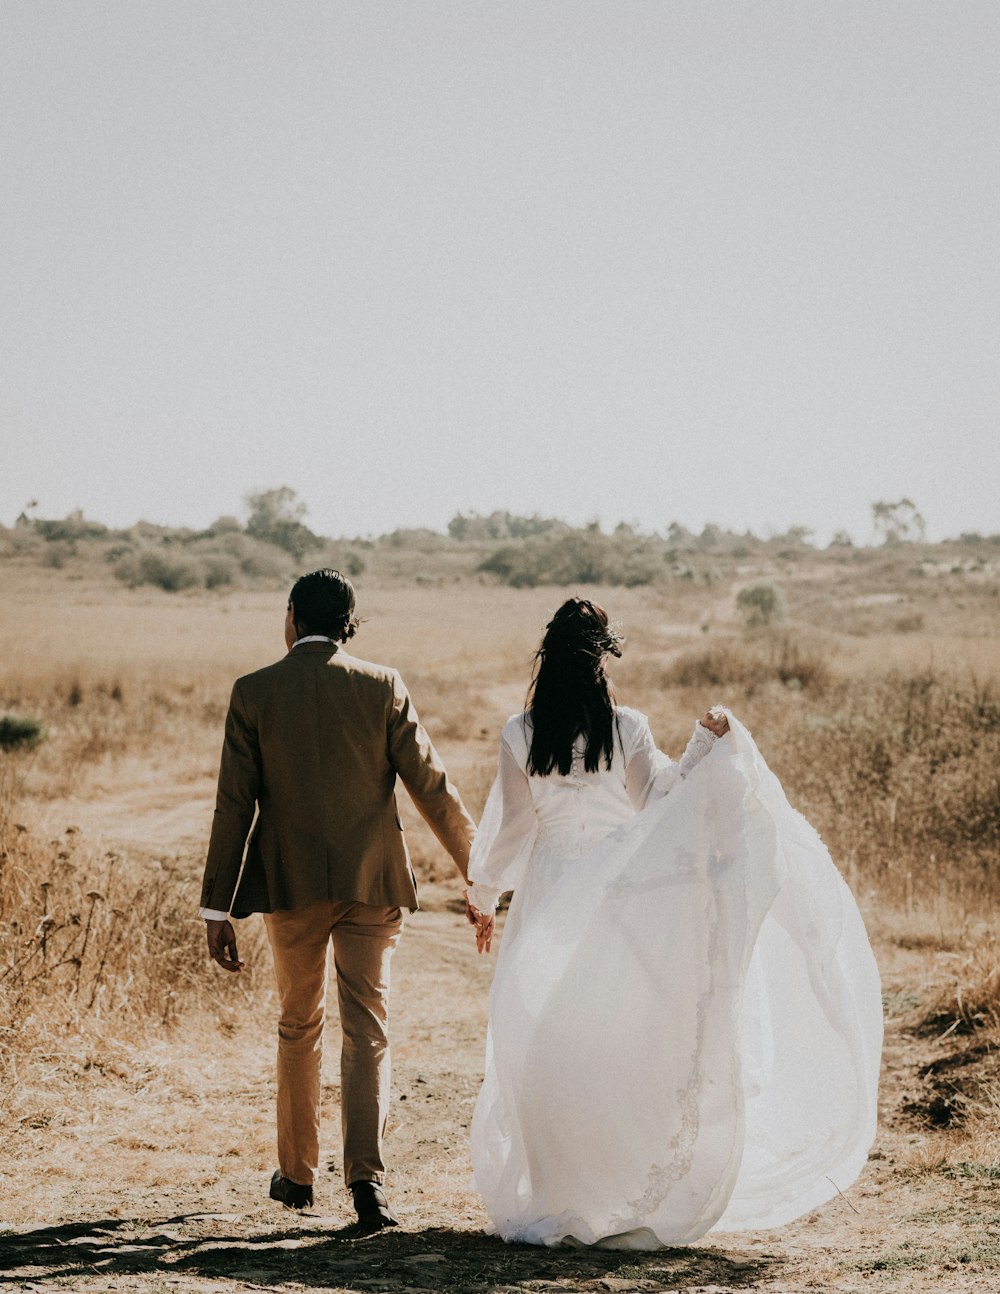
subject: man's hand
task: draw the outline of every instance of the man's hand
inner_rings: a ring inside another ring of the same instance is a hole
[[[235,931],[229,919],[222,921],[208,919],[206,923],[208,948],[211,959],[228,971],[240,973],[245,964],[238,958]]]

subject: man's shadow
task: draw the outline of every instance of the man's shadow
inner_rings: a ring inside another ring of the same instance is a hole
[[[213,1285],[221,1279],[263,1287],[293,1282],[306,1287],[355,1289],[387,1294],[410,1288],[482,1292],[552,1281],[569,1291],[577,1284],[591,1288],[604,1277],[608,1289],[682,1290],[692,1286],[719,1285],[744,1290],[773,1275],[778,1258],[696,1248],[632,1251],[510,1245],[481,1233],[440,1228],[417,1231],[392,1229],[364,1239],[351,1239],[353,1227],[331,1228],[330,1220],[299,1214],[294,1225],[235,1233],[234,1219],[209,1225],[205,1215],[193,1214],[140,1225],[122,1218],[42,1228],[0,1235],[0,1288],[15,1288],[29,1281],[37,1289],[73,1278],[184,1274],[194,1291],[200,1278]]]

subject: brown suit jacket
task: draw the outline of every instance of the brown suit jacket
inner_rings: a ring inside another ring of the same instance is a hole
[[[397,775],[447,851],[464,871],[475,828],[415,712],[397,671],[356,659],[331,642],[309,642],[296,647],[279,662],[236,680],[226,723],[216,803],[200,905],[241,915],[298,908],[328,899],[417,908],[416,884],[396,807],[394,789]]]

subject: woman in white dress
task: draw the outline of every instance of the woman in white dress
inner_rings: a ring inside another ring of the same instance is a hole
[[[698,725],[679,764],[658,753],[644,715],[614,704],[604,666],[622,645],[600,606],[574,597],[561,607],[545,630],[526,712],[507,721],[501,737],[499,767],[472,852],[469,893],[480,951],[489,950],[497,899],[513,890],[491,995],[485,1074],[472,1125],[474,1177],[496,1232],[509,1241],[649,1248],[691,1242],[709,1231],[779,1226],[824,1202],[856,1180],[873,1139],[882,1024],[879,978],[857,906],[815,831],[791,807],[746,730],[729,712],[715,707]]]

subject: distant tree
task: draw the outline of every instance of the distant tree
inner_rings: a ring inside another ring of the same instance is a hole
[[[410,549],[417,552],[425,553],[437,551],[446,545],[446,537],[436,530],[428,528],[398,528],[379,537],[379,543],[393,549]]]
[[[788,617],[783,591],[777,586],[770,583],[759,583],[743,588],[737,596],[737,604],[750,627],[764,627],[783,621]]]
[[[34,525],[37,532],[49,541],[64,541],[74,545],[79,540],[99,537],[107,534],[107,527],[101,523],[87,520],[80,508],[68,513],[64,519],[35,519]]]
[[[458,542],[493,541],[524,538],[558,528],[563,524],[553,519],[540,517],[536,514],[528,517],[497,510],[486,516],[473,512],[456,514],[448,523],[448,536]]]
[[[308,509],[290,487],[284,486],[279,488],[249,494],[244,498],[250,512],[246,529],[251,536],[281,548],[300,560],[308,549],[315,547],[318,542],[317,537],[302,523]]]
[[[460,542],[469,538],[471,529],[475,514],[470,518],[459,511],[448,523],[447,530],[450,538]]]
[[[831,538],[829,547],[850,548],[854,546],[853,541],[850,535],[846,530],[840,529],[835,532]]]
[[[505,513],[508,523],[510,535],[515,538],[523,538],[565,529],[565,524],[553,518],[548,518],[533,514],[529,516],[523,516]]]
[[[229,515],[222,515],[214,520],[203,534],[211,537],[242,532],[243,527],[236,517]]]
[[[872,504],[873,521],[876,533],[883,544],[890,545],[906,542],[923,542],[926,526],[925,519],[911,499],[905,497],[894,503],[879,501]]]
[[[579,528],[564,526],[503,545],[484,559],[477,569],[497,575],[505,582],[515,587],[530,587],[545,584],[559,585],[600,583],[633,586],[647,584],[668,577],[667,552],[661,537],[637,534],[628,526],[618,526],[612,535],[605,535],[596,521]]]
[[[800,547],[807,544],[810,536],[814,533],[809,527],[797,525],[789,527],[784,534],[774,536],[775,542],[785,545]]]
[[[608,540],[588,527],[550,536],[531,536],[519,542],[504,545],[489,556],[477,567],[481,571],[496,574],[513,587],[532,587],[542,584],[564,585],[574,583],[618,582],[607,572]]]

